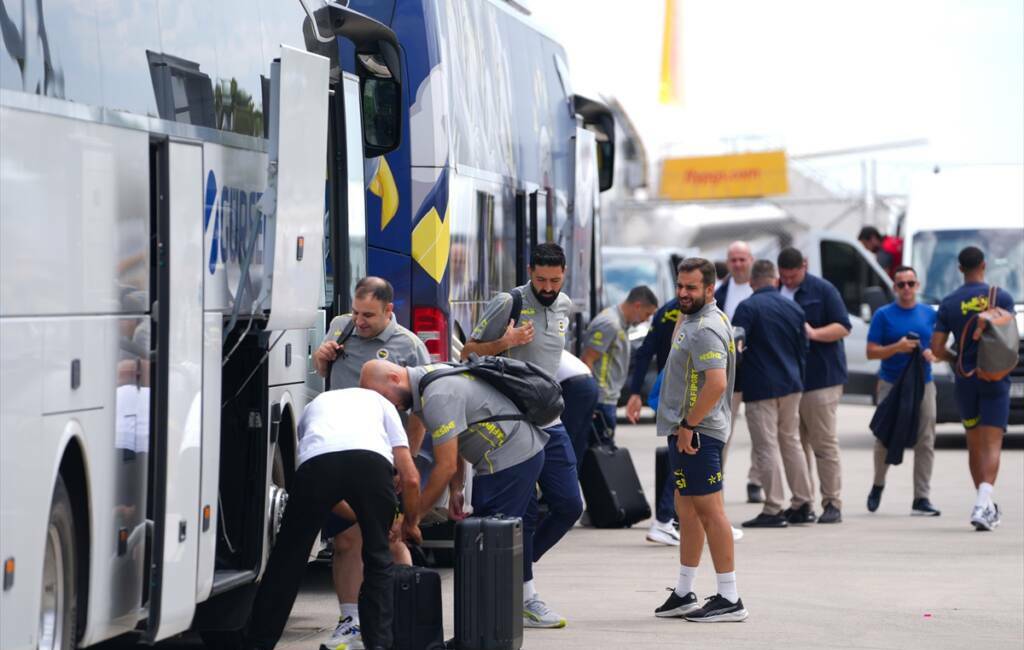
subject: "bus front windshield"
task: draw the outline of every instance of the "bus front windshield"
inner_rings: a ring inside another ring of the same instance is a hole
[[[1018,303],[1024,300],[1024,230],[1013,228],[1002,229],[931,231],[918,232],[914,235],[912,257],[921,282],[919,298],[924,302],[935,304],[962,284],[963,278],[959,270],[957,258],[960,250],[968,246],[976,246],[984,252],[986,263],[986,281],[1008,291]]]

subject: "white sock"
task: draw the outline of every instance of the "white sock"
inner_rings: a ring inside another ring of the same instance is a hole
[[[693,586],[697,571],[697,567],[689,567],[681,564],[680,568],[675,593],[681,597],[685,597],[688,593],[693,592]]]
[[[720,573],[716,573],[718,593],[724,598],[728,600],[732,603],[736,603],[739,599],[737,587],[735,570],[734,572]]]
[[[524,603],[532,599],[536,598],[537,593],[533,579],[528,581],[524,581],[523,586],[523,595]]]
[[[992,503],[991,497],[993,490],[993,484],[983,482],[979,485],[976,503],[976,506],[985,507]]]
[[[359,618],[358,603],[340,603],[340,612],[342,618],[351,617],[354,624],[359,624]]]

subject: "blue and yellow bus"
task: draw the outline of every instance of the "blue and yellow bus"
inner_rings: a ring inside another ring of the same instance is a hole
[[[597,251],[601,249],[598,192],[611,186],[614,151],[614,120],[604,104],[572,93],[564,49],[514,4],[493,0],[478,2],[448,2],[444,0],[352,0],[348,6],[386,24],[396,33],[402,53],[403,132],[400,148],[385,156],[366,160],[366,232],[350,220],[346,251],[349,256],[348,280],[335,276],[339,288],[357,276],[361,254],[356,242],[365,241],[365,271],[390,279],[396,290],[395,310],[399,320],[421,336],[435,360],[448,360],[472,327],[485,303],[496,293],[526,282],[530,248],[548,240],[563,245],[569,261],[564,291],[575,301],[576,322],[570,340],[577,340],[589,318],[601,308]]]

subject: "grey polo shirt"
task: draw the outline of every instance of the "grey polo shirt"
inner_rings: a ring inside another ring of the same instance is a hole
[[[627,335],[626,319],[619,306],[605,308],[590,322],[584,335],[585,347],[593,349],[602,354],[592,369],[593,374],[600,388],[599,399],[600,404],[616,405],[627,377],[631,352]]]
[[[553,376],[557,373],[565,343],[573,301],[561,291],[551,306],[546,307],[537,300],[530,283],[518,287],[523,297],[519,326],[532,322],[534,326],[534,340],[527,344],[510,348],[505,354],[511,358],[534,363]],[[512,296],[505,291],[494,297],[485,307],[484,312],[471,335],[472,340],[487,342],[497,340],[505,333],[509,323],[512,307]]]
[[[731,424],[731,401],[735,379],[735,344],[732,334],[732,327],[726,315],[711,301],[695,314],[687,316],[674,337],[665,368],[657,416],[657,436],[672,435],[694,404],[705,383],[706,371],[710,369],[727,369],[727,388],[710,412],[700,423],[694,423],[700,434],[709,436],[724,442],[729,439]]]
[[[392,315],[389,324],[374,338],[365,338],[358,336],[358,330],[354,330],[344,345],[346,357],[336,359],[331,370],[331,389],[338,389],[358,387],[361,369],[365,362],[374,359],[385,359],[403,366],[414,366],[430,363],[429,355],[423,342],[412,332],[398,324]],[[337,339],[351,318],[349,313],[334,318],[327,329],[324,341]]]
[[[473,465],[477,474],[493,474],[524,462],[543,450],[549,436],[545,432],[525,421],[479,422],[492,416],[519,413],[514,404],[492,386],[465,373],[438,379],[428,385],[421,399],[419,388],[420,379],[430,371],[449,367],[442,364],[408,368],[412,398],[412,411],[423,421],[434,448],[457,437],[459,454]]]

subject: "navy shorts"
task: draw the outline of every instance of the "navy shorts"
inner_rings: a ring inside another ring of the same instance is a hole
[[[700,435],[700,448],[694,456],[679,451],[676,443],[677,435],[670,435],[668,439],[669,460],[674,475],[677,492],[682,496],[697,496],[711,494],[722,490],[723,475],[721,459],[724,443],[707,435]]]
[[[1000,428],[1006,430],[1009,419],[1010,402],[1009,393],[1009,381],[987,382],[974,377],[966,378],[957,376],[955,382],[955,392],[960,417],[965,428],[970,429],[980,425]]]
[[[323,532],[328,538],[332,538],[354,526],[358,522],[348,520],[336,514],[332,511],[328,515],[323,527]]]

